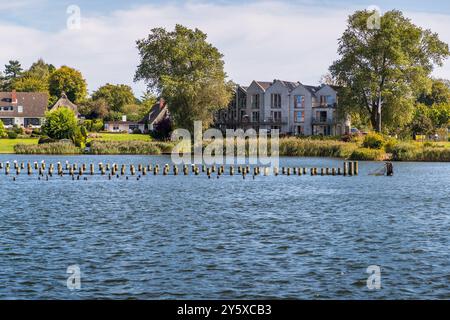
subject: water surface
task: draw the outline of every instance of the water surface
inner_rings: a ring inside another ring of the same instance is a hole
[[[374,177],[367,174],[380,167],[380,163],[360,163],[360,177],[334,177],[288,176],[247,178],[226,176],[209,180],[204,176],[147,176],[137,181],[135,177],[108,180],[105,176],[88,177],[88,181],[73,181],[68,177],[54,177],[47,181],[21,175],[15,180],[0,173],[0,299],[83,299],[87,298],[188,299],[248,299],[252,298],[345,299],[450,299],[450,197],[449,193],[450,163],[395,163],[395,177]],[[0,155],[0,161],[56,161],[164,164],[171,160],[167,157],[80,156],[70,157]],[[307,158],[281,158],[281,165],[329,167],[342,165],[340,160]],[[366,285],[366,268],[371,265],[381,266],[382,288],[371,292]],[[66,287],[66,268],[71,265],[80,265],[82,290],[72,291]]]

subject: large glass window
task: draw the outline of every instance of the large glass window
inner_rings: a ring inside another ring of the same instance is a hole
[[[295,98],[295,108],[305,108],[305,96],[303,95],[296,95]]]
[[[253,109],[258,109],[260,105],[260,98],[259,94],[255,94],[257,95],[252,95],[251,98],[251,104]]]
[[[255,122],[259,122],[259,112],[252,112],[252,121]]]
[[[295,122],[304,122],[305,118],[304,112],[302,111],[296,111],[294,115]]]
[[[281,94],[271,94],[271,108],[281,108]]]

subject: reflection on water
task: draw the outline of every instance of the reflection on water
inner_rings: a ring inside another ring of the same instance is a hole
[[[395,163],[395,177],[370,177],[368,173],[380,167],[380,163],[360,163],[360,177],[330,177],[290,176],[246,178],[225,176],[209,180],[204,176],[147,176],[138,181],[134,178],[109,180],[105,177],[88,177],[88,181],[73,181],[68,177],[55,177],[47,181],[20,175],[16,182],[0,173],[0,298],[40,298],[79,299],[88,298],[191,299],[220,298],[224,299],[257,298],[345,299],[350,298],[450,298],[450,252],[450,198],[449,194],[450,164]],[[160,164],[170,162],[168,157],[133,157],[111,156],[56,157],[1,155],[0,161],[61,161]],[[283,158],[280,165],[297,166],[337,167],[341,161],[331,159]],[[366,268],[371,265],[381,265],[381,290],[371,291],[366,288]],[[81,291],[71,291],[66,287],[67,269],[71,265],[79,265],[81,270]]]

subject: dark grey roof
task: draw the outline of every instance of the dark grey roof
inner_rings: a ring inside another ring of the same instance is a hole
[[[166,103],[162,101],[159,101],[153,105],[149,112],[140,122],[141,123],[153,124],[155,122],[168,115],[168,108]]]
[[[13,92],[0,92],[0,106],[3,110],[3,107],[13,107],[13,111],[0,111],[0,118],[17,117],[28,117],[39,118],[44,117],[47,110],[48,104],[48,96],[46,93],[28,92],[16,92],[17,103],[13,103],[12,98]],[[18,106],[22,106],[23,112],[19,113],[18,110]]]

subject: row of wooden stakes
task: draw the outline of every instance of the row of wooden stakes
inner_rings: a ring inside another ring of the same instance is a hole
[[[98,163],[98,173],[96,173],[94,164],[89,164],[89,170],[87,164],[71,164],[58,162],[55,167],[53,163],[48,165],[44,162],[39,163],[35,162],[32,164],[28,162],[27,164],[14,162],[12,169],[10,162],[4,164],[0,162],[0,170],[4,169],[4,174],[9,175],[13,169],[18,176],[25,169],[28,175],[33,175],[33,170],[37,171],[40,176],[47,174],[52,177],[55,174],[62,176],[67,173],[72,176],[77,175],[81,176],[86,174],[91,175],[99,174],[104,175],[125,175],[128,173],[133,176],[137,174],[144,176],[148,174],[158,175],[161,171],[163,176],[180,174],[187,175],[191,172],[195,175],[200,175],[200,172],[205,173],[209,178],[214,172],[219,176],[227,173],[232,176],[236,174],[245,176],[252,173],[255,176],[262,175],[266,176],[270,175],[270,167],[253,167],[253,172],[250,166],[237,166],[235,171],[235,166],[229,166],[227,170],[224,165],[218,166],[214,165],[210,167],[203,165],[183,165],[181,173],[178,165],[173,165],[172,168],[167,164],[161,167],[157,164],[153,166],[151,164],[146,166],[141,164],[136,165],[130,164],[127,172],[127,165],[109,164]],[[293,167],[282,167],[281,170],[277,167],[272,168],[275,176],[281,175],[308,175],[308,169],[311,176],[357,176],[359,173],[359,165],[357,161],[348,161],[343,163],[343,168],[317,168]]]

